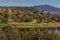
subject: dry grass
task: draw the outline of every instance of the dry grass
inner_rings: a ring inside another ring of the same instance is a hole
[[[53,23],[38,23],[40,24],[36,23],[27,23],[21,22],[23,23],[13,22],[11,22],[7,24],[10,24],[17,27],[17,28],[21,28],[32,27],[60,27],[60,23],[55,22]]]
[[[10,25],[14,26],[18,28],[26,28],[37,27],[60,27],[60,21],[58,24],[57,22],[51,23],[38,23],[26,22],[27,23],[21,22],[23,23],[15,22],[8,22],[8,25]],[[4,24],[0,23],[0,28],[5,25],[7,24]]]

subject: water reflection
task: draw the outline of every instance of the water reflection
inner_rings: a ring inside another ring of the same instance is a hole
[[[55,32],[60,35],[60,31],[57,27],[55,31]]]

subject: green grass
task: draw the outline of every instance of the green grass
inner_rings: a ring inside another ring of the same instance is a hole
[[[0,28],[4,27],[6,24],[4,23],[0,23]]]
[[[20,27],[32,27],[35,26],[33,27],[41,26],[37,24],[12,24],[13,26]]]

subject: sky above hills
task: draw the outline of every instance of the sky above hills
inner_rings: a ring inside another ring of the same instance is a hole
[[[29,6],[42,5],[51,5],[57,7],[59,7],[60,9],[60,0],[0,0],[0,6]]]

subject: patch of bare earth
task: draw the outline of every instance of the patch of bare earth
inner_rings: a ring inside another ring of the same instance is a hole
[[[57,25],[55,26],[60,27],[60,22],[55,24]]]

